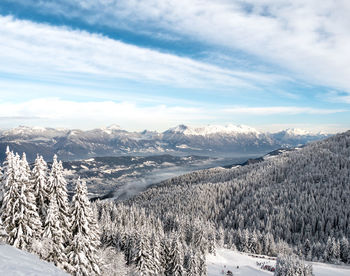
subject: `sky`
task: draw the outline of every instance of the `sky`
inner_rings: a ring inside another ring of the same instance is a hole
[[[244,1],[228,0],[57,0],[1,0],[0,5],[0,128],[9,128],[21,125],[89,129],[117,124],[125,129],[138,131],[146,129],[162,131],[175,125],[240,124],[252,126],[259,130],[272,132],[287,128],[300,128],[315,132],[337,133],[350,128],[350,2],[346,0],[292,0],[248,0]]]

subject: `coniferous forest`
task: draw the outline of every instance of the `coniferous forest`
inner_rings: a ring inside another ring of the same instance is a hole
[[[78,179],[75,184],[75,194],[69,201],[62,163],[55,158],[49,167],[40,155],[30,167],[24,154],[22,158],[8,149],[2,172],[1,239],[9,244],[33,253],[74,275],[207,275],[205,255],[214,252],[216,247],[226,247],[245,252],[274,256],[281,255],[296,255],[301,259],[333,263],[350,263],[350,131],[267,159],[259,163],[225,169],[219,168],[195,172],[165,181],[124,202],[104,201],[89,202],[86,183]],[[278,275],[283,275],[283,265],[288,264],[298,268],[300,262],[281,256],[277,260]],[[305,267],[302,275],[311,275],[311,268]]]

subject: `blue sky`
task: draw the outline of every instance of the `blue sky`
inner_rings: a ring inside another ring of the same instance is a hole
[[[24,125],[78,128],[89,129],[116,123],[129,130],[163,130],[181,123],[192,125],[219,124],[243,124],[252,126],[262,131],[276,131],[284,128],[295,127],[313,131],[336,132],[349,129],[350,121],[350,25],[350,3],[346,1],[256,0],[239,1],[217,0],[162,0],[98,0],[94,1],[80,0],[37,1],[33,0],[2,0],[0,7],[0,129]]]

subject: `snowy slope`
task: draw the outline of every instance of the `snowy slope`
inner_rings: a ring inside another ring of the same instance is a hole
[[[216,256],[212,255],[208,255],[207,258],[208,276],[223,276],[222,272],[223,268],[225,271],[230,270],[233,272],[233,275],[248,276],[260,276],[273,275],[273,273],[261,269],[257,266],[256,262],[265,262],[268,264],[275,266],[275,261],[262,258],[258,258],[252,257],[247,254],[241,253],[234,251],[226,249],[217,249]],[[350,276],[350,266],[343,266],[319,263],[311,263],[313,266],[313,272],[315,276]],[[236,267],[239,266],[239,269]]]
[[[13,276],[49,276],[65,276],[69,275],[56,267],[52,264],[41,260],[36,256],[26,252],[17,249],[11,246],[0,244],[0,275]]]

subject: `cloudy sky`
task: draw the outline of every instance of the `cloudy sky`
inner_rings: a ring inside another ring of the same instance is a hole
[[[268,132],[290,127],[304,128],[313,131],[337,132],[350,129],[350,2],[346,0],[278,0],[248,0],[244,1],[224,0],[50,0],[1,0],[0,5],[0,128],[7,128],[19,125],[64,127],[88,129],[116,123],[129,130],[162,130],[181,123],[192,125],[217,124],[246,124]]]

